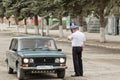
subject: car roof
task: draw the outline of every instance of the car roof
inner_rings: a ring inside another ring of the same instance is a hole
[[[52,37],[42,36],[23,36],[21,37],[13,37],[13,39],[19,39],[17,40],[24,39],[54,39]]]

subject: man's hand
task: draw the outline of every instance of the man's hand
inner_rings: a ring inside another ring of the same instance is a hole
[[[68,36],[68,40],[71,40],[71,36],[72,35]]]

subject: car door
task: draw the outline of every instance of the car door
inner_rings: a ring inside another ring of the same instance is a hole
[[[16,69],[16,65],[17,53],[17,49],[18,43],[17,39],[12,39],[12,41],[9,49],[8,56],[8,63],[10,67],[14,69],[15,67]]]

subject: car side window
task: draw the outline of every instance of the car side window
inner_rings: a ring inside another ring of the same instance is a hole
[[[17,50],[18,44],[18,40],[15,40],[15,44],[14,49]]]
[[[15,50],[16,51],[17,50],[18,42],[16,39],[12,39],[11,44],[9,49],[11,50]]]

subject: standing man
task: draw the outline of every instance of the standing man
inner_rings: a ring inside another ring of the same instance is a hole
[[[74,25],[72,26],[71,27],[73,33],[69,36],[68,35],[68,39],[72,41],[72,54],[73,58],[74,70],[75,74],[70,76],[72,77],[83,76],[83,70],[82,57],[82,52],[84,45],[85,47],[85,43],[86,39],[85,36],[82,32],[78,31],[77,27],[78,29],[78,26]]]

